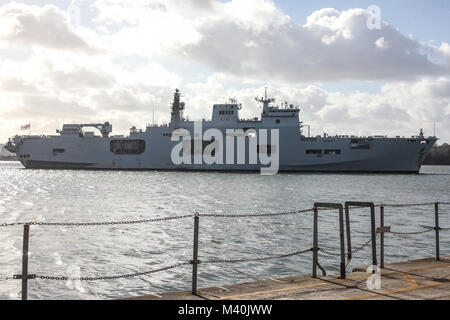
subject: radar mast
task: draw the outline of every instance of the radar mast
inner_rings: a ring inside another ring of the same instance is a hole
[[[267,113],[268,112],[269,104],[273,102],[275,102],[275,98],[268,98],[267,95],[267,87],[265,87],[265,97],[260,97],[262,98],[257,97],[254,99],[258,102],[262,103],[263,105],[263,113]]]
[[[171,121],[172,123],[176,123],[181,120],[184,120],[183,116],[183,112],[185,108],[185,103],[180,101],[181,95],[180,90],[176,88],[174,95],[174,100],[171,107]]]

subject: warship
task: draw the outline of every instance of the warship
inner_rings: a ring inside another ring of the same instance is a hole
[[[261,116],[251,119],[241,119],[238,115],[243,106],[233,99],[226,103],[213,105],[211,120],[191,121],[183,116],[186,105],[181,100],[181,93],[177,88],[170,106],[171,116],[170,123],[162,125],[148,124],[144,130],[131,127],[129,135],[112,135],[112,126],[110,122],[85,124],[64,124],[61,130],[57,130],[55,135],[17,135],[9,139],[5,147],[9,151],[16,154],[18,160],[28,169],[97,169],[120,170],[177,170],[256,171],[276,165],[275,171],[334,172],[349,172],[418,173],[425,157],[438,139],[434,136],[425,137],[421,128],[419,135],[406,137],[329,135],[310,136],[304,132],[305,126],[299,116],[300,108],[286,102],[278,106],[274,106],[275,98],[267,98],[267,88],[265,96],[256,98],[262,105]],[[85,130],[92,127],[100,133]],[[209,152],[209,158],[203,155]]]

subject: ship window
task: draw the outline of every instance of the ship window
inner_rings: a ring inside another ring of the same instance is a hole
[[[341,150],[337,149],[328,149],[324,151],[324,154],[328,155],[332,154],[336,154],[337,155],[341,154]]]
[[[320,154],[320,155],[322,154],[322,150],[320,149],[308,149],[310,150],[306,150],[306,154],[316,154],[316,155]]]
[[[54,154],[59,153],[65,153],[65,149],[60,148],[57,148],[53,149],[53,152]]]
[[[230,110],[220,110],[219,113],[219,115],[230,115],[234,114],[234,111]]]
[[[144,153],[145,149],[145,141],[143,140],[112,140],[110,143],[110,151],[115,154],[140,154]]]

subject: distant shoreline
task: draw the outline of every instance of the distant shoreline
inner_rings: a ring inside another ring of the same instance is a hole
[[[430,152],[424,160],[424,165],[450,165],[450,145],[445,143],[441,145],[434,145],[430,151]]]

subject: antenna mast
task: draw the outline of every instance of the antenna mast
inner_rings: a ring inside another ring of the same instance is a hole
[[[267,112],[269,107],[269,103],[275,102],[275,98],[268,98],[267,95],[267,87],[265,87],[265,97],[260,97],[262,98],[257,97],[254,99],[258,102],[262,103],[263,105],[263,113],[265,113]]]

